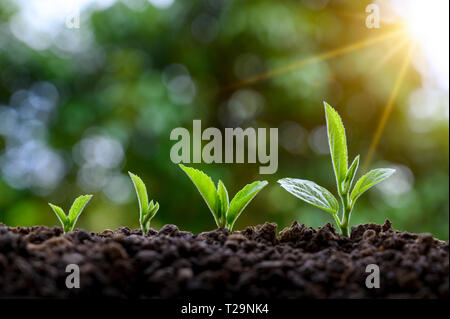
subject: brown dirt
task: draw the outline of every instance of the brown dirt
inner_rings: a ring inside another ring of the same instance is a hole
[[[394,231],[388,219],[384,225],[368,224],[353,227],[350,239],[339,235],[330,223],[316,230],[295,222],[277,235],[277,225],[272,223],[251,227],[233,233],[220,229],[195,235],[189,232],[180,231],[175,225],[166,225],[159,231],[151,230],[147,236],[141,236],[140,231],[123,227],[98,233],[79,230],[63,235],[61,228],[40,226],[12,228],[0,224],[0,297],[43,297],[55,298],[78,297],[162,298],[204,297],[209,298],[237,297],[296,298],[449,298],[449,243],[437,240],[428,234],[416,234]],[[66,276],[65,267],[69,264],[77,264],[80,268],[80,289],[68,289],[65,285]],[[380,269],[380,289],[368,289],[364,283],[368,275],[365,271],[368,264],[377,264]]]

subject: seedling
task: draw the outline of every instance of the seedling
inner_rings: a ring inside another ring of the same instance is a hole
[[[331,106],[324,102],[328,135],[328,139],[332,162],[336,179],[338,193],[342,203],[342,218],[338,217],[339,208],[339,204],[336,198],[326,189],[311,181],[298,179],[288,178],[282,179],[278,181],[282,187],[295,196],[310,204],[330,213],[334,218],[343,235],[349,236],[349,220],[352,211],[358,198],[365,192],[376,184],[391,176],[395,171],[394,169],[384,168],[371,170],[357,181],[351,192],[350,191],[359,163],[359,154],[348,168],[348,158],[345,131],[342,121],[339,115]]]
[[[256,181],[247,185],[237,193],[233,199],[229,202],[228,192],[225,186],[220,179],[216,188],[211,178],[201,171],[196,169],[179,164],[180,168],[186,173],[197,188],[205,201],[213,216],[218,227],[221,227],[232,231],[234,224],[239,216],[251,201],[268,183],[267,181]]]
[[[79,217],[87,204],[94,195],[83,195],[77,198],[76,198],[70,209],[68,216],[64,213],[63,209],[53,204],[49,203],[49,205],[52,209],[60,221],[62,225],[64,233],[66,233],[73,230],[76,223]]]
[[[148,196],[145,184],[138,176],[130,172],[129,173],[132,180],[137,194],[139,205],[140,211],[140,215],[139,219],[142,235],[146,235],[150,227],[150,221],[156,214],[159,209],[159,203],[152,200],[149,204],[148,200]]]

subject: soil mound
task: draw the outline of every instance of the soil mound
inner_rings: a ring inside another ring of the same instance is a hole
[[[132,230],[126,227],[95,233],[79,230],[63,235],[60,227],[6,227],[0,223],[0,297],[29,297],[58,298],[81,297],[156,298],[225,298],[229,297],[246,298],[250,297],[273,298],[448,298],[449,286],[449,244],[434,238],[430,235],[395,231],[387,219],[384,225],[366,224],[353,227],[350,239],[337,233],[330,223],[316,230],[295,222],[277,235],[277,225],[272,223],[249,227],[242,231],[230,232],[221,228],[196,235],[182,231],[173,225],[165,225],[160,231],[150,230],[148,235],[142,236],[140,230]],[[80,270],[80,289],[68,289],[65,282],[68,275],[65,270],[68,264],[77,264]],[[371,274],[366,272],[366,267],[371,264],[379,266],[380,288],[367,289],[366,278]]]

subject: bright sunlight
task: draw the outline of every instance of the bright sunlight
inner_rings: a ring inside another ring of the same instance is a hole
[[[449,86],[449,75],[448,71],[449,67],[449,0],[403,0],[392,3],[397,14],[404,18],[411,36],[417,43],[421,52],[425,55],[428,65],[432,70],[437,79],[437,84],[443,88],[448,90]]]

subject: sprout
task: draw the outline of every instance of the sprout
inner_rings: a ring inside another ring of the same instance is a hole
[[[75,199],[74,203],[71,207],[68,215],[65,214],[62,208],[59,207],[50,203],[49,205],[55,213],[62,225],[64,233],[66,233],[73,230],[76,223],[79,217],[87,204],[94,195],[84,195]]]
[[[132,180],[137,194],[139,205],[140,211],[140,215],[139,219],[142,235],[146,235],[150,227],[150,221],[156,214],[159,209],[159,203],[152,200],[149,204],[148,200],[148,196],[145,184],[138,176],[130,172],[129,173]]]
[[[330,213],[334,218],[343,235],[349,236],[349,220],[352,211],[358,198],[366,191],[376,184],[384,180],[393,174],[396,170],[387,168],[377,169],[371,170],[357,181],[351,192],[350,191],[359,163],[359,154],[354,160],[348,169],[348,158],[345,131],[341,118],[338,114],[331,106],[324,102],[327,126],[328,138],[329,145],[334,171],[336,178],[338,193],[342,203],[342,215],[341,220],[338,215],[339,204],[336,198],[326,189],[318,185],[311,181],[289,178],[282,179],[278,181],[282,187],[295,196],[314,206],[322,209]]]
[[[267,181],[256,181],[247,185],[235,195],[235,197],[229,202],[228,193],[224,184],[219,179],[217,189],[209,176],[199,170],[179,164],[180,168],[186,173],[195,185],[205,201],[213,216],[218,227],[222,227],[232,231],[235,222],[242,212],[255,196],[268,184]]]

